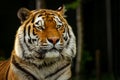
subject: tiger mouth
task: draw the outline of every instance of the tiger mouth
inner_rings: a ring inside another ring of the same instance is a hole
[[[64,49],[59,49],[58,51],[58,49],[53,47],[52,49],[41,49],[37,51],[34,51],[40,54],[44,54],[48,52],[55,52],[56,51],[60,52]]]
[[[56,51],[61,52],[62,50],[63,49],[58,49],[53,47],[52,49],[48,50],[49,52]]]
[[[37,51],[34,51],[39,55],[35,56],[35,57],[39,59],[44,59],[46,54],[51,53],[52,54],[54,52],[59,52],[59,55],[61,53],[63,49],[59,49],[59,50],[53,47],[54,48],[47,50],[49,49],[41,49]]]

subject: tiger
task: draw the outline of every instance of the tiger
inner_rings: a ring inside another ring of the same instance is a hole
[[[10,58],[8,60],[2,61],[0,63],[0,80],[70,80],[72,76],[71,66],[72,66],[73,59],[76,55],[76,38],[71,26],[69,25],[67,20],[65,16],[66,9],[65,6],[61,6],[63,7],[59,7],[57,10],[49,9],[40,9],[30,10],[26,8],[20,8],[17,13],[18,18],[20,21],[20,26],[17,31],[16,33],[13,50],[12,50]]]

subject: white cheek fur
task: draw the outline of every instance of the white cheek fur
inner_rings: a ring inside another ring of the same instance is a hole
[[[20,45],[19,42],[18,38],[16,38],[15,43],[15,47],[16,55],[21,58],[23,57],[22,54],[22,50]]]

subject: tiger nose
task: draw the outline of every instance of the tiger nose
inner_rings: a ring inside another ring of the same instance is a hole
[[[48,40],[49,42],[55,44],[60,40],[59,37],[49,37]]]

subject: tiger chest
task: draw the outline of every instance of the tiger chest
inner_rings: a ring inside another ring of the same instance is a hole
[[[40,68],[32,66],[23,65],[19,65],[22,67],[15,66],[17,65],[12,65],[12,70],[13,68],[14,73],[17,77],[18,79],[16,80],[68,80],[71,76],[71,71],[70,67],[71,69],[71,64],[69,63],[64,63],[64,64],[61,62],[59,62],[53,65],[45,66]],[[63,64],[60,64],[61,63]]]

